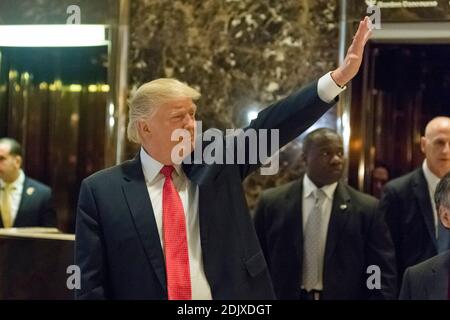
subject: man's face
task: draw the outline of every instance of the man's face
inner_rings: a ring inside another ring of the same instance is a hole
[[[427,164],[429,168],[434,174],[440,178],[442,178],[446,173],[450,171],[450,126],[446,125],[438,126],[434,130],[430,130],[429,134],[422,138],[421,143],[421,148],[424,153],[426,157]]]
[[[319,187],[337,182],[341,178],[344,168],[343,145],[342,140],[338,135],[331,133],[324,133],[314,137],[309,149],[305,155],[306,169],[309,178]]]
[[[194,143],[196,106],[190,98],[186,98],[172,101],[163,105],[159,106],[141,128],[145,128],[141,134],[142,135],[144,148],[161,162],[166,165],[174,164],[171,158],[172,149],[181,142],[179,141],[172,141],[171,137],[173,132],[178,129],[182,129],[189,133],[191,142],[186,153],[183,157],[187,156],[192,151]]]
[[[9,144],[5,143],[0,143],[0,179],[4,180],[4,181],[9,183],[14,181],[17,177],[18,173],[20,169],[21,161],[21,157],[9,154],[11,148]]]
[[[383,167],[377,167],[373,170],[372,177],[372,187],[374,195],[378,198],[380,197],[384,186],[388,181],[389,179],[389,174],[387,170]]]
[[[444,205],[440,205],[439,210],[439,215],[441,223],[443,224],[445,228],[450,229],[450,208]]]

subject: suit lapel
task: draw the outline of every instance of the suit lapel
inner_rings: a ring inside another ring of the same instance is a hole
[[[215,282],[214,281],[217,277],[212,266],[210,266],[208,257],[209,253],[208,249],[209,231],[210,220],[212,216],[211,212],[217,204],[210,199],[216,199],[216,190],[214,187],[217,177],[221,174],[222,167],[213,165],[197,164],[196,165],[183,163],[183,170],[189,180],[199,188],[199,199],[198,208],[199,220],[200,238],[203,262],[205,274],[210,284]]]
[[[447,251],[442,257],[442,259],[437,259],[435,264],[432,266],[429,281],[426,281],[426,287],[427,295],[428,299],[433,300],[448,300],[448,292],[450,264],[450,251]]]
[[[332,258],[341,234],[344,227],[352,210],[351,205],[351,200],[349,195],[347,191],[344,186],[339,182],[334,194],[331,214],[330,219],[328,226],[326,242],[324,264],[324,269],[328,266],[330,261]]]
[[[127,201],[132,217],[134,221],[134,225],[144,247],[147,256],[164,290],[167,290],[166,286],[165,263],[156,222],[145,182],[139,155],[124,167],[124,180],[122,186],[123,192]]]
[[[199,223],[200,239],[202,255],[204,270],[209,284],[214,283],[213,279],[215,279],[214,269],[210,265],[208,257],[209,257],[208,244],[209,225],[212,214],[210,214],[212,206],[211,203],[211,199],[214,199],[214,188],[207,185],[202,184],[198,186],[199,188],[199,200],[198,207]]]
[[[28,212],[31,204],[31,198],[34,192],[34,188],[29,185],[29,180],[26,176],[25,178],[21,197],[17,214],[14,221],[13,226],[14,227],[21,225],[20,223],[25,217],[26,212]]]
[[[436,249],[437,249],[437,243],[435,235],[434,219],[432,206],[429,194],[428,186],[422,170],[423,169],[419,169],[416,173],[414,177],[414,186],[413,186],[415,197],[417,198],[421,213],[422,213],[427,229]]]

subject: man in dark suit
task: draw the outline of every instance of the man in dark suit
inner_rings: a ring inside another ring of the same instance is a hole
[[[436,209],[432,206],[435,189],[439,181],[450,169],[450,117],[436,117],[427,124],[424,137],[421,138],[421,149],[425,155],[425,159],[421,167],[406,175],[391,181],[385,186],[384,192],[379,204],[380,212],[385,215],[395,247],[399,279],[399,289],[403,273],[407,267],[417,264],[450,248],[450,238],[443,226],[439,224]]]
[[[78,299],[268,299],[274,298],[271,280],[248,211],[241,182],[249,173],[259,167],[262,163],[238,163],[227,164],[199,162],[190,165],[186,160],[181,166],[174,158],[191,158],[192,142],[195,130],[195,101],[200,95],[197,91],[174,79],[158,79],[140,86],[130,103],[130,121],[128,125],[128,138],[142,145],[139,154],[132,160],[97,173],[83,181],[79,198],[76,227],[75,261],[81,270],[81,288],[75,293]],[[332,106],[335,97],[343,90],[343,86],[355,76],[361,63],[364,46],[370,34],[370,23],[367,17],[360,26],[342,66],[301,90],[261,111],[250,125],[231,139],[236,147],[246,133],[261,129],[279,129],[279,145],[284,145],[305,130]],[[187,132],[188,142],[178,155],[178,139],[172,140],[174,132]],[[223,149],[229,156],[240,149]],[[196,144],[194,153],[207,151]],[[254,155],[246,152],[246,160]]]
[[[450,300],[449,276],[450,270],[450,249],[440,254],[414,266],[407,268],[404,274],[400,295],[400,299],[405,300]],[[441,179],[437,186],[434,197],[436,207],[441,223],[445,229],[449,232],[450,226],[450,172]]]
[[[15,140],[8,138],[2,138],[0,141],[0,208],[1,216],[0,227],[4,228],[19,227],[53,227],[56,225],[55,214],[51,204],[52,191],[49,187],[37,181],[26,176],[21,168],[22,160],[22,153],[20,144]]]
[[[254,223],[273,281],[275,292],[279,299],[387,299],[396,297],[396,273],[394,251],[387,227],[382,217],[376,214],[377,200],[371,196],[362,193],[339,181],[343,173],[344,163],[342,138],[334,131],[327,128],[321,128],[310,133],[305,137],[303,155],[307,171],[301,179],[264,192],[256,209]],[[372,265],[379,267],[381,287],[369,291],[368,279],[373,271],[367,268]]]

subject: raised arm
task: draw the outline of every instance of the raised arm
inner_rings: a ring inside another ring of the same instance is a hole
[[[279,134],[275,148],[271,148],[274,144],[270,137],[268,137],[266,147],[264,151],[268,153],[262,152],[265,156],[274,155],[276,151],[305,131],[334,105],[336,96],[342,91],[344,86],[356,75],[361,65],[365,45],[371,34],[371,20],[367,17],[361,21],[343,63],[335,70],[316,81],[293,93],[287,97],[276,102],[270,106],[258,113],[258,117],[250,123],[250,125],[237,135],[229,138],[234,143],[226,143],[234,146],[233,154],[236,155],[240,151],[235,149],[242,145],[246,152],[245,159],[245,163],[240,165],[242,179],[261,166],[262,159],[258,159],[257,163],[248,161],[249,157],[254,156],[250,150],[256,150],[257,154],[261,154],[259,148],[261,147],[259,139],[252,147],[252,142],[239,143],[239,139],[244,140],[244,136],[252,130],[258,132],[262,129],[270,130],[277,129]],[[227,147],[227,152],[231,151]]]
[[[372,32],[372,25],[370,19],[366,16],[364,20],[360,21],[358,29],[349,48],[342,64],[338,68],[333,71],[331,75],[334,80],[339,86],[343,87],[356,76],[361,65],[363,57],[365,45],[370,37]]]

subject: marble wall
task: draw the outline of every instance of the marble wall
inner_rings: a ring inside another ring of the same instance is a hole
[[[130,41],[129,64],[130,90],[134,89],[143,83],[159,77],[175,77],[199,89],[203,95],[199,102],[198,118],[203,121],[203,127],[216,127],[222,129],[246,126],[248,112],[261,109],[278,99],[287,95],[294,89],[316,79],[336,66],[338,51],[338,0],[286,0],[282,1],[264,0],[169,0],[132,0],[130,14]],[[245,185],[249,204],[252,208],[261,190],[270,187],[281,184],[298,177],[302,168],[299,141],[293,141],[280,155],[280,174],[273,176],[261,176],[255,174],[246,179]],[[333,109],[322,121],[335,125],[335,113]],[[137,146],[128,145],[127,154],[131,157]]]

